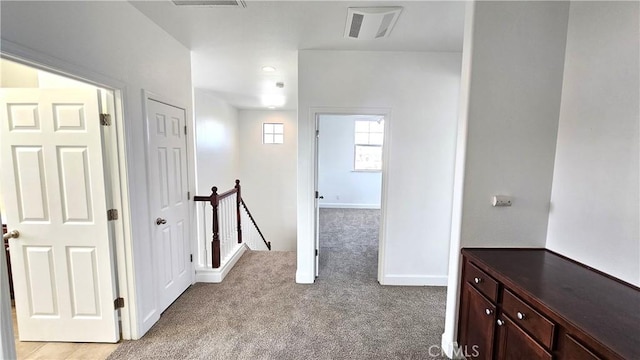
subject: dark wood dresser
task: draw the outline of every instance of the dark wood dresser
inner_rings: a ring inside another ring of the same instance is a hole
[[[564,360],[623,359],[640,360],[640,289],[545,249],[472,249],[466,248],[462,250],[463,262],[458,334],[458,343],[466,356],[477,359],[553,359]]]

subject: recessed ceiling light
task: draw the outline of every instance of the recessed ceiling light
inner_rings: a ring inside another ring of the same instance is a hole
[[[266,66],[262,67],[262,69],[264,72],[275,72],[276,70],[276,68],[271,66]]]

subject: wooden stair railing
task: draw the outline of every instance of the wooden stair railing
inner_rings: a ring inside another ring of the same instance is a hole
[[[240,199],[240,202],[246,211],[246,212],[254,226],[269,251],[271,250],[271,243],[267,241],[266,240],[251,213],[243,199]]]
[[[234,188],[218,195],[218,188],[214,186],[212,189],[212,194],[208,196],[194,196],[194,201],[209,202],[212,207],[212,232],[213,232],[211,245],[212,253],[212,268],[219,268],[221,265],[219,210],[220,201],[236,193],[236,212],[237,241],[239,244],[242,243],[241,206],[243,206],[254,226],[269,250],[271,250],[271,243],[266,241],[261,231],[243,200],[241,196],[241,189],[240,180],[236,179]]]

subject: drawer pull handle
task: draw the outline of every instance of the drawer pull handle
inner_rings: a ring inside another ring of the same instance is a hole
[[[482,278],[476,277],[475,276],[474,281],[476,284],[480,284],[483,280]]]
[[[517,312],[517,317],[519,320],[523,320],[527,317],[526,316],[524,313],[518,312]]]
[[[502,326],[504,325],[504,321],[503,321],[500,319],[497,320],[497,324],[498,326]]]
[[[485,312],[487,315],[491,315],[493,312],[492,310],[487,308],[486,310],[485,308]]]

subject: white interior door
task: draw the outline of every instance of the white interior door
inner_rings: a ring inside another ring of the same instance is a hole
[[[190,257],[187,159],[184,110],[152,99],[146,99],[147,112],[149,179],[148,187],[150,196],[151,216],[153,223],[154,261],[155,269],[159,282],[159,291],[158,298],[160,311],[164,311],[192,283]]]
[[[19,231],[19,237],[10,240],[10,248],[20,341],[115,342],[119,341],[119,331],[114,302],[115,297],[114,272],[107,219],[106,195],[97,90],[92,89],[0,89],[0,140],[2,192],[8,229]]]

